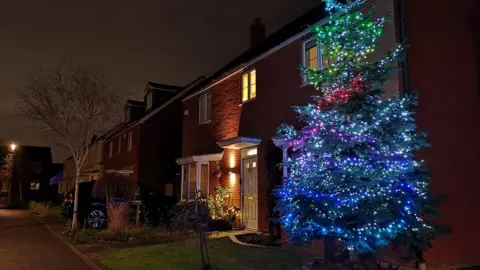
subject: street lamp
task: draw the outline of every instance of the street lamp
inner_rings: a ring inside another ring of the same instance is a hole
[[[17,146],[15,143],[11,143],[13,144],[10,144],[10,148],[12,152],[14,152]]]

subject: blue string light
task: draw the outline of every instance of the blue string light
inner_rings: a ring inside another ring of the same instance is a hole
[[[310,83],[322,94],[313,98],[315,103],[293,108],[306,127],[299,130],[290,125],[282,125],[278,132],[295,152],[282,164],[289,169],[288,178],[284,180],[283,187],[277,190],[279,198],[278,207],[284,214],[280,220],[292,240],[307,242],[314,238],[327,235],[333,236],[344,242],[346,248],[361,252],[373,251],[390,243],[397,235],[406,231],[416,231],[429,226],[422,218],[422,207],[427,199],[428,177],[423,161],[415,161],[413,152],[426,145],[425,134],[416,132],[416,127],[410,108],[417,104],[417,95],[385,99],[381,86],[388,81],[389,73],[396,68],[396,62],[403,56],[404,46],[400,44],[376,61],[368,61],[368,56],[372,54],[382,34],[387,17],[372,18],[371,14],[353,10],[366,0],[343,1],[325,0],[327,11],[333,14],[327,24],[312,29],[323,48],[322,53],[333,63],[323,70],[303,69]]]

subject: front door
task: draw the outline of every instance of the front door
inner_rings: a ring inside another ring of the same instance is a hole
[[[244,179],[243,184],[243,203],[244,201],[243,209],[244,225],[249,229],[258,230],[258,191],[257,168],[257,157],[252,158],[244,159],[243,162],[243,175]]]

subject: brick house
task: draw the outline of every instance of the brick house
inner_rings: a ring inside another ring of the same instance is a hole
[[[287,172],[279,170],[276,166],[288,153],[281,142],[275,139],[276,129],[282,123],[298,124],[291,106],[306,104],[315,92],[311,87],[306,85],[297,68],[301,64],[316,68],[328,65],[328,59],[322,59],[317,44],[311,37],[310,27],[325,19],[322,6],[310,11],[260,42],[252,39],[252,47],[205,80],[196,92],[183,99],[183,113],[182,156],[175,161],[182,167],[180,196],[182,200],[191,199],[197,189],[204,195],[214,194],[214,186],[219,185],[230,189],[231,203],[241,208],[241,223],[247,228],[265,232],[273,225],[268,221],[274,214],[272,208],[274,204],[271,192]],[[410,45],[406,62],[399,74],[393,74],[390,83],[385,86],[388,95],[397,95],[413,89],[421,91],[421,99],[418,114],[419,128],[428,131],[433,147],[422,151],[420,155],[426,159],[435,176],[432,180],[432,193],[448,192],[451,197],[442,208],[447,218],[441,219],[444,223],[460,231],[434,242],[435,248],[425,256],[430,264],[463,263],[472,263],[480,260],[480,250],[476,244],[480,237],[478,230],[480,220],[472,221],[468,214],[473,214],[479,203],[478,195],[479,185],[474,163],[478,161],[478,140],[480,136],[479,125],[474,125],[480,115],[480,101],[477,89],[480,82],[474,71],[480,69],[479,53],[479,35],[475,40],[471,26],[478,27],[478,22],[468,24],[479,10],[475,1],[467,1],[455,7],[455,23],[446,20],[441,27],[419,11],[428,8],[435,10],[442,17],[449,17],[449,5],[431,1],[412,1],[405,3],[395,0],[371,0],[377,8],[373,15],[393,13],[395,20],[388,25],[372,59],[394,47],[395,43],[407,37]],[[438,66],[462,66],[454,73],[464,80],[458,89],[455,77],[438,79]],[[447,42],[443,29],[452,36],[458,30],[463,48],[461,60],[451,55],[455,50],[454,42]],[[451,113],[445,107],[454,108],[458,101],[450,99],[449,91],[458,90],[459,98],[469,109],[458,109]],[[445,133],[445,122],[436,120],[438,115],[450,120],[460,133]],[[451,187],[450,178],[463,183],[462,187]],[[453,162],[445,153],[457,153]],[[252,29],[261,29],[258,19]],[[458,251],[452,252],[451,246],[462,247]],[[435,34],[424,38],[424,31]],[[219,165],[222,172],[220,176],[215,170]],[[252,33],[251,37],[259,37],[259,33]],[[468,200],[462,203],[462,196]],[[464,213],[461,218],[457,211]],[[451,56],[443,58],[437,55]]]
[[[253,40],[251,48],[210,77],[198,91],[184,99],[183,144],[182,158],[177,159],[177,163],[182,165],[182,199],[189,199],[195,188],[206,194],[211,194],[217,184],[230,189],[232,204],[242,208],[242,224],[250,229],[265,231],[269,229],[269,217],[272,217],[273,199],[270,194],[273,188],[281,183],[282,173],[276,166],[282,159],[282,146],[276,147],[273,139],[281,123],[296,123],[296,116],[290,106],[306,104],[315,93],[314,89],[306,84],[298,69],[299,65],[306,64],[316,68],[329,63],[327,59],[320,60],[319,46],[311,35],[311,25],[318,23],[325,19],[323,7],[319,6],[281,29],[260,42]],[[384,52],[395,45],[394,25],[390,24],[379,46]],[[378,13],[383,14],[393,9],[392,2],[379,4]],[[221,177],[212,176],[212,169],[219,162],[223,172]],[[392,93],[398,92],[398,81],[395,75],[390,89]],[[253,31],[262,30],[257,19],[251,29]],[[251,33],[251,37],[258,37],[258,33]]]
[[[174,195],[174,184],[179,170],[174,160],[180,153],[181,149],[182,107],[181,98],[190,93],[198,83],[205,78],[201,77],[185,86],[174,86],[149,82],[145,89],[143,101],[126,100],[124,122],[119,125],[104,136],[103,157],[104,173],[109,174],[115,173],[126,176],[133,181],[137,182],[141,192],[153,192],[160,195]]]
[[[10,204],[16,204],[21,200],[26,201],[33,200],[37,201],[47,199],[49,188],[50,171],[52,167],[52,157],[50,147],[30,146],[21,145],[16,147],[13,152],[9,146],[5,145],[0,145],[0,165],[3,166],[6,158],[11,159],[11,164],[8,172],[3,172],[5,168],[1,168],[2,172],[0,179],[0,197],[10,195]],[[0,199],[1,203],[6,203],[4,199]]]
[[[104,136],[97,138],[95,138],[91,145],[83,166],[82,171],[80,178],[80,182],[94,181],[98,180],[102,177],[104,172],[103,167],[103,150]],[[75,187],[76,166],[72,155],[63,162],[62,178],[58,185],[58,193],[64,193],[69,191]]]

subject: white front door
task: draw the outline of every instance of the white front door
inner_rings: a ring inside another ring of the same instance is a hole
[[[243,203],[244,201],[243,210],[243,215],[244,225],[249,229],[258,230],[258,191],[257,168],[257,157],[252,158],[244,159],[243,162]]]

